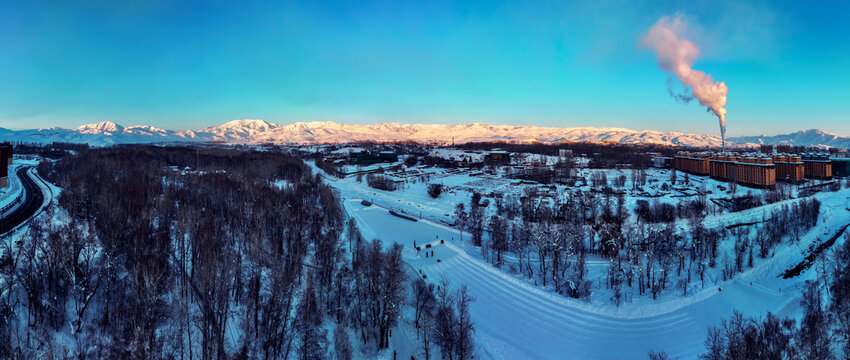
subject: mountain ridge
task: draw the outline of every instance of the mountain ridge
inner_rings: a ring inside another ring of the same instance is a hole
[[[271,143],[292,145],[361,142],[367,141],[388,142],[408,141],[445,144],[482,141],[543,142],[571,141],[576,142],[593,142],[642,143],[699,147],[720,147],[720,136],[649,130],[636,130],[614,127],[543,127],[532,125],[494,125],[483,123],[472,123],[451,125],[437,124],[405,124],[388,122],[366,125],[340,123],[327,121],[298,122],[282,125],[258,119],[240,119],[196,130],[173,131],[146,125],[123,126],[111,121],[86,124],[73,129],[55,127],[27,130],[11,130],[0,128],[0,140],[43,143],[58,142],[87,143],[94,146],[134,143],[203,142],[211,141],[241,144]],[[829,147],[850,149],[850,138],[817,129],[809,129],[787,134],[732,137],[727,139],[727,143],[736,146],[756,146],[760,144],[783,144],[804,146]]]

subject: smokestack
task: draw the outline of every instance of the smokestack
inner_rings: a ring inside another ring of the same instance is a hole
[[[661,68],[677,77],[683,85],[691,89],[691,98],[699,99],[700,105],[704,106],[718,117],[720,128],[722,145],[725,151],[725,136],[726,126],[725,117],[727,113],[725,107],[727,100],[728,88],[724,82],[715,82],[710,75],[692,68],[694,62],[699,55],[699,47],[687,39],[683,38],[687,25],[681,15],[677,14],[674,18],[663,16],[651,27],[643,39],[643,45],[655,50]],[[675,95],[679,100],[683,96],[687,99],[687,95]]]

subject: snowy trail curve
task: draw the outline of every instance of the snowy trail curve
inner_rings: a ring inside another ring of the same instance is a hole
[[[648,350],[664,350],[673,358],[696,359],[704,350],[704,341],[708,326],[714,326],[737,310],[746,315],[760,317],[769,311],[782,316],[793,316],[799,311],[799,284],[812,275],[786,280],[776,276],[802,256],[798,248],[786,247],[773,254],[772,261],[763,262],[732,280],[723,282],[706,281],[704,288],[685,297],[671,296],[655,301],[642,297],[615,309],[610,303],[587,303],[559,295],[492,266],[473,254],[477,249],[456,241],[460,237],[456,229],[426,220],[414,222],[390,215],[387,209],[376,206],[363,206],[358,198],[350,197],[343,201],[347,212],[357,223],[366,239],[379,238],[386,244],[395,242],[404,246],[403,258],[415,271],[427,276],[426,281],[437,284],[445,277],[453,288],[465,283],[475,300],[471,308],[471,315],[476,328],[475,336],[478,357],[497,359],[646,359]],[[849,201],[841,197],[828,201],[821,215],[831,219],[813,232],[828,232],[839,224],[846,224],[850,216],[844,209]],[[434,254],[426,258],[424,244],[434,244],[428,251]],[[424,249],[420,251],[413,250],[414,241]],[[438,239],[444,239],[446,243],[440,245]]]
[[[693,358],[701,351],[705,327],[701,321],[695,321],[688,311],[674,311],[655,316],[626,318],[614,317],[583,310],[571,299],[537,288],[509,275],[470,255],[450,242],[457,233],[446,228],[425,222],[413,222],[392,216],[383,208],[362,206],[358,201],[348,200],[346,206],[366,237],[377,237],[388,242],[397,242],[406,246],[405,259],[410,265],[428,276],[427,281],[438,283],[444,276],[455,286],[466,283],[471,294],[476,300],[471,310],[476,327],[476,337],[480,355],[500,359],[631,359],[645,358],[648,349],[663,349],[684,359]],[[422,245],[437,238],[449,239],[445,245],[437,245],[428,250],[434,251],[434,257],[426,257],[412,249],[413,240]]]

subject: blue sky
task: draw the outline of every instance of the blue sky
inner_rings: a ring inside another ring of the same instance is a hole
[[[421,123],[485,123],[551,126],[606,126],[718,134],[716,119],[696,103],[682,104],[667,95],[667,75],[657,67],[654,53],[639,46],[640,38],[661,16],[682,13],[689,23],[689,37],[703,50],[694,67],[728,84],[728,135],[776,134],[814,127],[850,136],[850,62],[850,25],[843,17],[850,8],[845,2],[674,1],[483,1],[461,2],[392,0],[323,2],[313,1],[235,2],[130,0],[65,2],[15,1],[0,3],[0,127],[16,129],[53,126],[72,127],[108,119],[124,125],[145,124],[176,130],[199,128],[241,118],[258,118],[283,124],[299,121],[334,121],[364,124],[382,122]]]

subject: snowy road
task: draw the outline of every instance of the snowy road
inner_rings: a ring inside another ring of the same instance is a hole
[[[645,359],[648,349],[663,350],[680,359],[694,359],[705,350],[703,344],[707,326],[716,324],[720,318],[729,316],[734,308],[745,313],[762,315],[767,311],[781,314],[792,314],[797,304],[797,290],[789,289],[783,294],[781,287],[793,287],[796,283],[775,278],[776,269],[770,266],[754,271],[748,277],[721,284],[722,292],[711,284],[704,290],[687,298],[657,302],[643,299],[616,309],[607,304],[588,304],[546,291],[493,267],[455,245],[458,232],[450,228],[426,221],[414,222],[393,216],[378,206],[365,207],[355,199],[347,199],[344,204],[367,238],[378,237],[387,242],[397,242],[405,246],[404,257],[409,264],[427,276],[427,281],[438,283],[443,276],[454,286],[467,283],[470,292],[476,299],[471,309],[476,328],[475,335],[479,356],[497,359]],[[419,245],[432,242],[439,238],[448,240],[446,245],[433,245],[434,256],[425,258],[424,251],[418,252],[413,249],[413,240]]]
[[[10,231],[17,228],[31,217],[43,206],[45,197],[43,190],[37,183],[41,179],[36,179],[35,171],[33,166],[25,166],[19,168],[16,173],[22,184],[24,197],[19,205],[5,217],[0,220],[0,234],[5,234]]]

